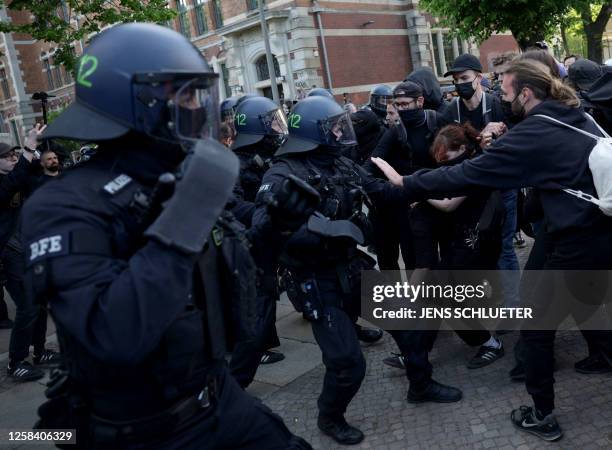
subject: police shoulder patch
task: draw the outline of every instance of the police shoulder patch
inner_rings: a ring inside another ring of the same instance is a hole
[[[258,193],[260,193],[270,191],[273,186],[273,183],[268,183],[261,185],[258,191]]]
[[[132,182],[132,178],[125,174],[121,174],[103,186],[103,190],[111,195],[115,195]]]
[[[48,236],[47,236],[30,243],[26,248],[26,262],[28,266],[40,260],[52,257],[64,255],[68,254],[69,250],[68,235],[67,233],[60,233]]]

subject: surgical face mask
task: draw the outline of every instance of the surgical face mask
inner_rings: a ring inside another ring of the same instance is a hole
[[[443,166],[451,166],[462,163],[464,161],[470,158],[472,153],[472,152],[468,150],[464,150],[462,153],[455,157],[451,159],[439,162],[438,165]]]
[[[473,86],[474,82],[474,80],[473,80],[469,82],[459,83],[455,83],[455,87],[458,94],[462,99],[467,100],[471,99],[474,95],[475,94],[475,90]]]
[[[417,108],[418,109],[403,110],[397,111],[403,123],[406,127],[411,128],[421,125],[425,122],[425,113],[423,109]]]

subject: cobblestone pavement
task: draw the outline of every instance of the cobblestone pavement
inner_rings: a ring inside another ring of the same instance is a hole
[[[477,350],[467,346],[452,332],[441,332],[431,355],[435,380],[461,388],[465,397],[456,404],[410,404],[405,401],[408,384],[403,371],[386,366],[381,362],[391,352],[398,351],[394,342],[387,333],[381,343],[363,348],[368,367],[365,379],[357,395],[349,406],[346,417],[349,422],[359,427],[366,435],[364,443],[351,448],[372,449],[483,449],[490,448],[523,450],[541,448],[584,449],[612,449],[612,375],[580,375],[573,370],[573,363],[586,356],[586,345],[579,332],[558,332],[556,343],[556,416],[566,436],[557,443],[549,444],[535,437],[515,429],[509,420],[510,410],[524,404],[532,405],[523,383],[511,382],[507,373],[514,365],[513,347],[518,337],[517,331],[501,337],[507,353],[505,357],[486,367],[474,370],[467,369],[466,362]],[[308,440],[317,449],[343,448],[319,432],[316,425],[318,397],[325,369],[320,365],[275,391],[262,396],[265,402],[285,419],[292,431]],[[530,246],[516,250],[522,267],[526,261]],[[285,364],[291,364],[292,355],[288,352]]]

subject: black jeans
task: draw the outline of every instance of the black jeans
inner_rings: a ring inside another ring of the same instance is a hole
[[[4,297],[4,285],[0,285],[0,321],[8,319],[8,311],[6,302]]]
[[[404,210],[400,209],[391,210],[382,208],[370,215],[374,228],[374,233],[373,242],[376,249],[378,266],[380,270],[399,270],[399,265],[398,261],[401,248],[402,257],[406,269],[411,271],[415,266],[415,254],[413,238],[410,224],[409,209]]]
[[[522,357],[524,361],[527,391],[532,397],[536,408],[546,415],[554,409],[554,348],[555,330],[532,330],[522,329],[521,333],[522,347]],[[554,240],[543,270],[608,270],[612,268],[612,232],[594,232],[570,239]],[[583,334],[589,343],[590,351],[597,351],[612,359],[612,332],[607,330],[598,331],[594,330],[588,331],[584,330]],[[554,294],[553,287],[544,275],[530,281],[530,288],[527,293],[531,293],[532,299],[528,300],[528,304],[537,304],[539,300],[554,301]],[[559,324],[571,311],[565,311],[558,315]]]
[[[47,327],[47,311],[40,305],[34,305],[25,294],[23,283],[24,265],[24,254],[7,245],[0,256],[7,277],[6,288],[16,306],[16,313],[9,346],[9,359],[13,362],[23,361],[29,354],[29,346],[34,345],[34,353],[39,354],[44,350]]]

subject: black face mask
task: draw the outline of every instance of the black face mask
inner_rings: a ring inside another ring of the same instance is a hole
[[[450,160],[443,161],[438,163],[439,166],[451,166],[462,163],[464,161],[471,158],[472,152],[470,149],[466,149],[466,151],[460,155]]]
[[[419,108],[419,109],[406,110],[402,110],[398,111],[398,113],[404,125],[408,128],[412,128],[421,125],[425,122],[425,114],[424,110]]]
[[[473,86],[473,81],[470,82],[458,83],[455,84],[455,87],[458,94],[462,99],[467,100],[471,99],[474,95],[475,94],[475,90]]]

